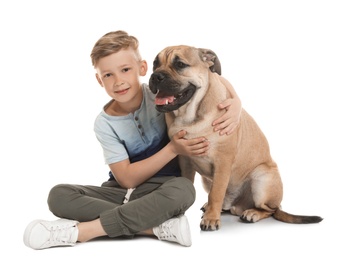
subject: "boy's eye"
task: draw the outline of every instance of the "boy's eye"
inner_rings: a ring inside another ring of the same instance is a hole
[[[126,72],[130,70],[130,68],[125,68],[121,71]]]
[[[107,78],[112,76],[112,74],[110,73],[108,73],[104,75],[104,78]]]

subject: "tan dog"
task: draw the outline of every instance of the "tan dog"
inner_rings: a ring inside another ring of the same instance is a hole
[[[203,186],[208,194],[208,202],[203,207],[204,213],[200,226],[202,230],[212,230],[219,229],[221,212],[230,210],[231,214],[237,215],[245,222],[255,222],[268,217],[272,215],[275,219],[289,223],[319,223],[323,218],[316,216],[302,216],[292,215],[282,211],[280,206],[283,194],[283,187],[278,168],[270,154],[268,141],[252,117],[243,108],[239,125],[231,135],[220,136],[211,126],[213,120],[220,117],[223,113],[217,109],[216,105],[228,98],[230,94],[226,89],[226,81],[220,76],[221,72],[220,63],[212,51],[183,45],[179,46],[167,47],[158,54],[153,64],[153,71],[149,83],[150,90],[156,94],[156,107],[158,111],[165,112],[170,137],[177,132],[182,129],[187,131],[186,139],[203,136],[207,138],[210,143],[210,149],[207,156],[190,158],[179,156],[183,176],[193,181],[197,171],[202,176]]]

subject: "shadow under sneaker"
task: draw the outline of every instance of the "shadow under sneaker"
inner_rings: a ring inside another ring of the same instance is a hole
[[[35,249],[43,249],[52,247],[63,246],[75,246],[78,236],[78,231],[77,224],[80,222],[66,219],[60,219],[54,221],[36,220],[32,221],[26,228],[24,234],[24,244],[28,247]]]
[[[184,215],[180,215],[180,216],[172,218],[166,221],[157,227],[153,228],[153,231],[156,236],[161,240],[169,241],[171,242],[175,242],[187,247],[191,246],[192,242],[191,241],[191,237],[189,225],[187,217]]]

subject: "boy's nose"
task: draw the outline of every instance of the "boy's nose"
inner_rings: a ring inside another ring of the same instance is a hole
[[[124,82],[118,82],[118,80],[115,84],[116,88],[117,87],[124,85]]]

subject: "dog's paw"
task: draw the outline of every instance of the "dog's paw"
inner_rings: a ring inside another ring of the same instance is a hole
[[[205,214],[204,214],[201,221],[200,226],[201,230],[206,231],[214,231],[220,229],[221,223],[220,218],[215,218],[205,217]]]
[[[251,210],[245,210],[240,217],[241,220],[245,223],[254,223],[260,220],[261,218],[260,213],[259,211],[254,209],[249,209]]]
[[[245,223],[253,223],[255,222],[251,219],[246,218],[245,216],[241,215],[240,218],[241,221]]]

